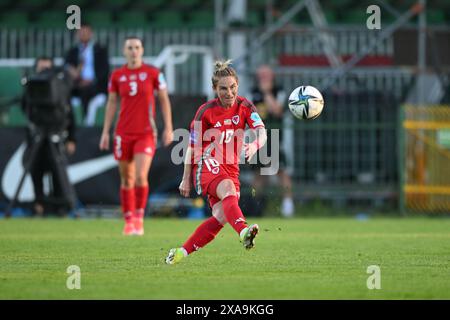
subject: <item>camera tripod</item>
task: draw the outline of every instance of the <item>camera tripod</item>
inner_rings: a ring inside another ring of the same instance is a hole
[[[51,163],[49,163],[52,173],[52,180],[56,182],[60,188],[60,199],[56,202],[60,205],[65,207],[70,210],[75,207],[76,199],[76,193],[70,181],[66,170],[67,164],[67,158],[65,154],[62,134],[59,132],[52,132],[48,130],[39,128],[35,128],[29,143],[28,157],[24,162],[24,170],[15,193],[6,210],[5,214],[6,218],[11,216],[11,210],[16,202],[23,186],[27,174],[30,173],[37,160],[39,155],[42,156],[44,150],[48,152],[45,158]],[[43,149],[47,147],[47,151]]]

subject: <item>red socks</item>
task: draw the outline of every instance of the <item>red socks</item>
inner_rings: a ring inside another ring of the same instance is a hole
[[[223,211],[227,221],[234,230],[239,234],[243,229],[247,227],[247,224],[244,217],[242,212],[238,204],[238,199],[236,195],[231,195],[222,199]]]
[[[136,208],[135,196],[135,192],[134,188],[128,189],[126,189],[122,187],[120,190],[120,197],[123,215],[125,220],[127,223],[131,222],[132,217],[132,213],[134,213]]]
[[[137,186],[135,187],[136,207],[137,210],[146,208],[147,201],[149,190],[149,186],[147,185],[143,186]]]
[[[203,247],[213,240],[218,233],[223,227],[213,215],[202,223],[182,246],[187,252],[189,254]],[[222,200],[223,210],[228,223],[229,223],[238,234],[247,226],[245,219],[240,208],[239,208],[237,196],[234,195],[228,196]]]
[[[123,215],[126,222],[131,222],[133,215],[137,218],[144,218],[144,212],[147,202],[148,195],[149,189],[148,185],[143,186],[137,186],[134,188],[128,189],[121,187],[120,192],[120,198],[122,209]]]
[[[213,216],[204,221],[195,231],[183,245],[183,247],[187,252],[189,254],[203,247],[213,240],[218,233],[223,227],[216,218]]]

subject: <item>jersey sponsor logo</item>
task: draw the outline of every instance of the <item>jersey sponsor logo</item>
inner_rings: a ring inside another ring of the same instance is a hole
[[[252,112],[250,118],[253,122],[253,126],[263,125],[263,124],[262,120],[257,112],[253,112],[253,114]]]
[[[127,81],[127,77],[124,75],[123,75],[119,78],[119,82],[126,82]]]
[[[224,125],[231,125],[231,120],[229,119],[225,119],[224,121]]]
[[[139,74],[139,78],[141,81],[145,81],[147,78],[147,73],[145,72],[140,72]]]
[[[232,117],[232,122],[236,125],[239,123],[240,119],[239,115],[236,115]]]
[[[214,126],[214,128],[222,127],[221,126],[221,124],[219,120]]]

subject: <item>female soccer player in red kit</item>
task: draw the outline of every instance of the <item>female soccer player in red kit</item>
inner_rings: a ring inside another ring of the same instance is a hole
[[[125,224],[123,235],[144,235],[143,218],[148,196],[148,175],[154,154],[157,140],[157,129],[155,123],[155,106],[154,91],[156,91],[160,102],[164,125],[162,140],[164,146],[168,146],[173,140],[173,133],[171,107],[163,74],[155,67],[145,64],[142,59],[144,50],[141,39],[134,37],[130,37],[125,40],[124,47],[124,54],[128,63],[113,72],[110,78],[108,89],[109,93],[100,145],[100,150],[108,150],[110,143],[110,130],[116,112],[118,96],[120,99],[120,112],[114,135],[114,155],[119,164],[119,170],[121,179],[120,198]]]
[[[179,187],[181,195],[188,198],[191,188],[191,178],[198,194],[207,195],[209,204],[212,209],[212,216],[204,221],[181,247],[171,249],[166,259],[166,264],[175,264],[191,253],[203,247],[215,238],[218,233],[227,222],[237,233],[246,249],[251,249],[254,245],[254,240],[260,228],[255,224],[248,226],[244,216],[238,204],[240,186],[239,179],[239,155],[243,145],[246,159],[250,159],[260,147],[264,145],[267,139],[264,125],[253,104],[246,99],[237,95],[238,89],[238,78],[235,70],[229,65],[230,61],[217,61],[215,65],[212,81],[212,86],[217,98],[207,102],[199,108],[191,125],[190,142],[185,159],[183,179]],[[256,133],[256,139],[251,143],[243,143],[244,131],[246,125]]]

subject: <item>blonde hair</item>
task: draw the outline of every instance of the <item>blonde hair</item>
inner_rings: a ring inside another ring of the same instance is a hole
[[[235,78],[238,83],[238,77],[236,72],[235,69],[230,66],[232,62],[232,60],[228,60],[224,61],[219,60],[214,63],[214,69],[212,78],[212,82],[213,88],[215,88],[220,78],[225,77],[231,76]]]

